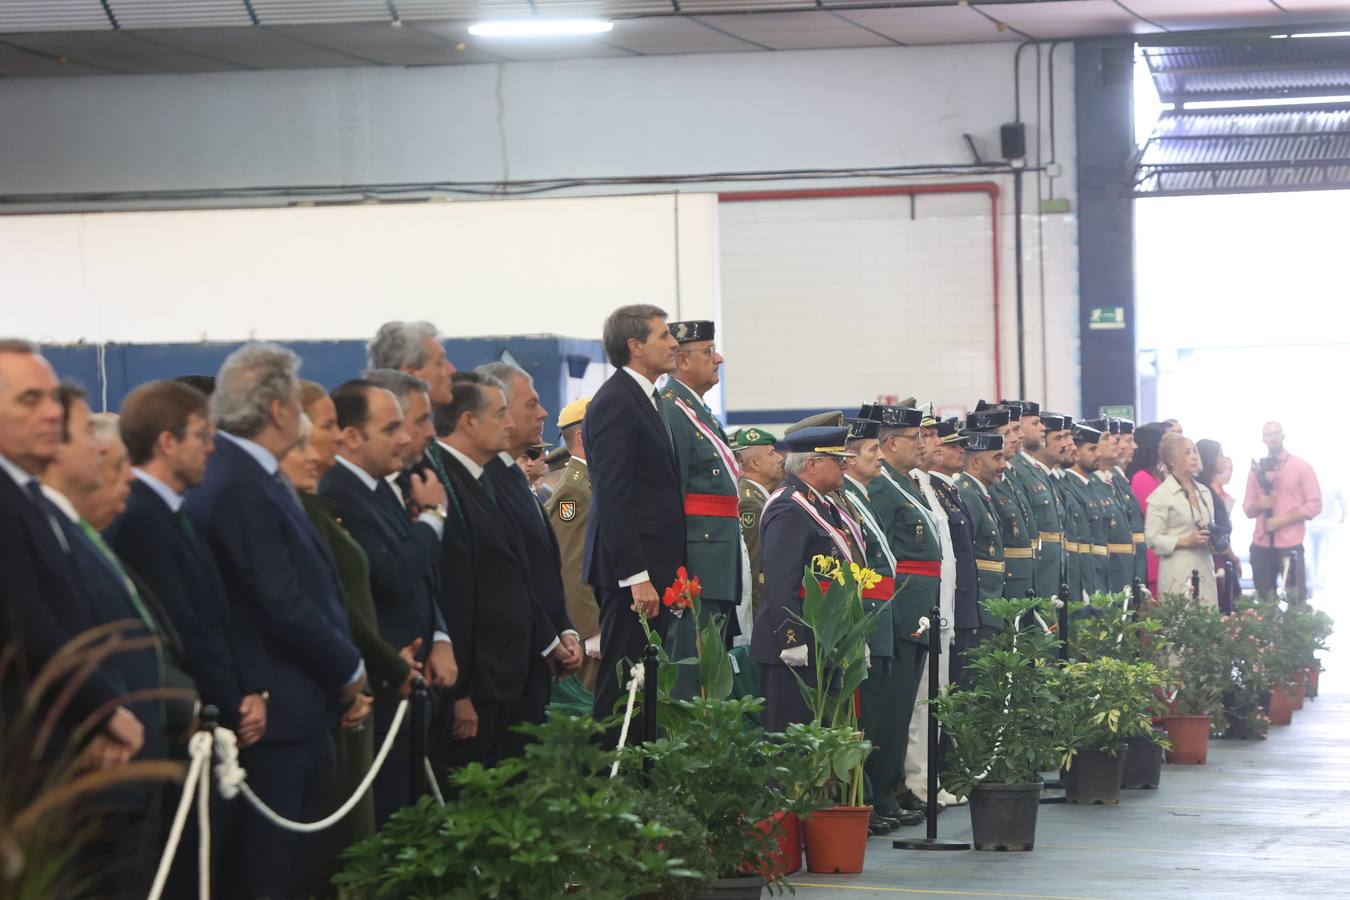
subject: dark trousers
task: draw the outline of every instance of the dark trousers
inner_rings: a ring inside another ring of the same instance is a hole
[[[242,800],[225,801],[216,791],[210,799],[211,854],[211,883],[215,894],[219,894],[221,887],[220,876],[226,866],[238,865],[237,845]],[[198,852],[200,836],[198,829],[196,805],[198,799],[189,811],[180,842],[170,869],[163,896],[169,900],[190,900],[199,896],[199,875]],[[184,786],[173,784],[165,792],[161,816],[161,838],[157,852],[162,853]],[[212,791],[216,790],[213,778]]]
[[[600,607],[601,659],[597,677],[594,704],[594,715],[597,721],[603,722],[615,715],[614,706],[626,697],[626,685],[631,665],[640,664],[645,654],[646,637],[637,613],[632,610],[632,594],[628,588],[596,589]],[[648,623],[664,642],[670,615],[663,612]],[[616,746],[621,723],[616,721],[606,734],[604,742],[607,747]],[[630,734],[642,734],[642,714],[637,714],[630,727]]]
[[[313,836],[285,830],[267,820],[241,797],[232,802],[242,806],[237,858],[224,861],[221,866],[222,896],[234,898],[269,898],[273,900],[304,896]],[[317,808],[321,785],[330,777],[334,764],[331,736],[327,732],[310,740],[256,744],[240,752],[240,762],[248,774],[248,783],[261,800],[282,816],[297,821],[310,821],[325,813]]]
[[[92,825],[93,838],[81,854],[80,865],[87,863],[92,883],[88,896],[109,900],[139,900],[147,894],[153,880],[163,849],[161,822],[161,789],[157,786],[146,793],[148,802],[144,808],[133,811],[119,811],[97,816]]]
[[[1306,600],[1310,595],[1306,585],[1305,561],[1302,547],[1274,548],[1253,544],[1250,549],[1254,590],[1258,596],[1273,595],[1276,591],[1278,581],[1285,576],[1285,561],[1289,560],[1287,579],[1283,585],[1287,595],[1296,602]]]
[[[476,697],[471,699],[478,718],[477,735],[463,740],[453,740],[450,729],[454,716],[448,715],[442,718],[436,739],[438,743],[445,742],[449,768],[454,769],[476,762],[486,767],[492,767],[508,755],[510,728],[516,721],[512,715],[513,707],[517,707],[521,701],[503,701]]]
[[[766,702],[761,717],[763,728],[770,733],[783,732],[789,724],[809,722],[812,718],[812,711],[802,696],[801,688],[791,668],[782,663],[765,664],[759,663],[759,692]],[[815,671],[813,667],[798,667],[797,672],[810,684],[815,684]]]
[[[925,648],[910,641],[898,641],[896,653],[891,665],[878,672],[870,672],[863,685],[874,682],[863,702],[866,706],[870,700],[881,705],[877,717],[867,716],[875,722],[869,737],[875,736],[878,750],[869,756],[865,763],[865,770],[874,791],[873,804],[878,812],[894,812],[898,809],[897,792],[903,785],[910,722],[917,699],[917,691],[927,656]]]
[[[552,674],[543,658],[536,658],[532,663],[524,694],[519,700],[507,703],[506,715],[508,720],[503,752],[506,757],[523,755],[525,746],[534,739],[517,731],[514,726],[521,723],[541,724],[545,721],[553,682]]]

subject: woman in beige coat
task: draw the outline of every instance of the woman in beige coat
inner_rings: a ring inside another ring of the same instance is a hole
[[[1200,575],[1198,599],[1209,606],[1217,606],[1217,590],[1210,546],[1210,528],[1214,521],[1214,501],[1209,489],[1194,479],[1202,463],[1193,441],[1180,434],[1167,433],[1161,442],[1159,455],[1168,475],[1149,497],[1145,527],[1147,544],[1159,557],[1158,590],[1160,594],[1189,593],[1193,571],[1198,570]]]

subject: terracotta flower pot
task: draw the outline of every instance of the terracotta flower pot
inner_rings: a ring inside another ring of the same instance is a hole
[[[802,825],[805,836],[805,849],[808,872],[823,874],[853,874],[862,872],[872,806],[837,806],[817,811],[804,818]]]
[[[1286,726],[1291,724],[1294,707],[1294,698],[1284,687],[1274,687],[1271,692],[1269,711],[1269,720],[1272,725]]]
[[[1301,677],[1298,682],[1296,692],[1293,699],[1294,700],[1293,709],[1298,710],[1303,709],[1306,697],[1306,684],[1304,678]]]
[[[780,812],[774,815],[772,819],[759,822],[757,826],[762,833],[769,837],[770,842],[769,855],[773,861],[760,874],[767,876],[785,876],[800,871],[802,864],[801,829],[799,819],[794,813]]]
[[[1173,746],[1166,753],[1167,762],[1177,764],[1202,764],[1206,763],[1210,720],[1210,716],[1168,716],[1163,719],[1162,723]]]

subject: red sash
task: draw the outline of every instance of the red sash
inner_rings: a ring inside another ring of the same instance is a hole
[[[699,494],[687,494],[684,501],[684,510],[687,515],[733,518],[739,518],[738,497],[734,496]]]

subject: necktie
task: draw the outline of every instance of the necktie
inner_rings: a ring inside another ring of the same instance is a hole
[[[394,515],[401,521],[407,521],[407,508],[401,503],[392,486],[385,479],[380,479],[375,492],[378,499],[390,514]]]
[[[547,517],[536,494],[531,488],[527,478],[519,466],[512,466],[508,467],[512,472],[518,491],[524,490],[524,496],[528,503],[537,510],[542,521],[547,525]]]
[[[458,497],[453,489],[447,472],[434,445],[427,447],[424,455],[437,477],[445,488],[450,507],[452,508],[461,524],[465,524],[466,522]]]
[[[274,477],[276,481],[281,487],[283,491],[292,501],[296,509],[303,513],[304,511],[302,502],[294,485],[286,474],[282,470],[278,469]]]
[[[490,475],[485,469],[478,479],[478,483],[482,486],[490,501],[495,505],[499,505],[493,484]]]
[[[27,482],[26,486],[31,498],[38,508],[40,513],[45,516],[62,549],[66,554],[70,554],[70,546],[52,510],[50,500],[43,494],[39,479],[33,478]]]
[[[144,605],[132,581],[123,569],[116,555],[106,543],[101,535],[88,521],[81,519],[78,526],[93,545],[102,558],[122,584],[138,616],[148,631],[157,636],[158,630],[148,610]],[[163,647],[157,643],[155,650],[161,673],[163,669]]]

